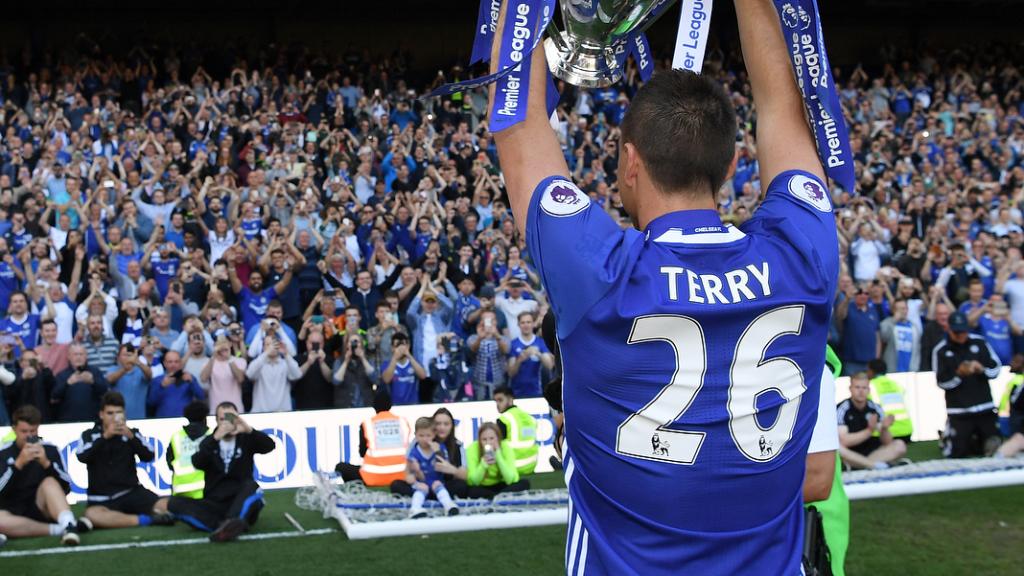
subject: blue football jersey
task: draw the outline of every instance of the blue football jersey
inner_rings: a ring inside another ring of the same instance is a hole
[[[816,418],[822,365],[839,266],[835,222],[825,184],[807,172],[789,171],[774,179],[754,216],[740,227],[724,226],[715,210],[669,212],[651,222],[643,232],[622,228],[572,183],[559,176],[543,180],[533,194],[526,229],[529,249],[552,302],[562,354],[565,427],[565,474],[570,496],[566,565],[569,574],[799,574],[802,542],[802,490],[806,452]]]

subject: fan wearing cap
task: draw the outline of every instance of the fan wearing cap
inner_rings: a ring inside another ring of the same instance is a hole
[[[847,289],[846,297],[835,307],[835,317],[842,327],[842,351],[844,374],[851,375],[866,370],[867,363],[881,354],[881,340],[879,335],[880,311],[870,302],[868,293],[865,289],[851,285]]]
[[[988,380],[999,375],[1001,365],[996,353],[983,337],[969,332],[970,326],[967,317],[958,311],[950,316],[946,338],[932,350],[932,363],[936,373],[937,384],[945,393],[948,420],[946,430],[943,436],[943,452],[946,457],[959,458],[980,455],[990,455],[999,447],[1001,440],[997,425],[997,415]]]

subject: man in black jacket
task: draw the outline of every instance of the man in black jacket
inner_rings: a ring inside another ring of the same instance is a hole
[[[118,528],[155,525],[168,525],[173,523],[173,517],[166,510],[167,498],[162,498],[139,484],[135,461],[150,462],[156,457],[138,430],[127,426],[125,418],[125,402],[121,392],[109,391],[102,397],[98,424],[82,433],[81,443],[76,451],[77,458],[87,466],[88,474],[87,506],[85,516],[97,528]]]
[[[935,370],[937,383],[945,392],[948,422],[943,441],[943,452],[946,457],[959,458],[975,455],[991,455],[999,447],[1001,440],[998,429],[996,410],[988,380],[998,376],[1001,366],[997,356],[982,336],[971,334],[967,318],[964,314],[957,312],[950,316],[947,338],[936,346],[932,352],[932,363]]]
[[[15,441],[0,449],[0,534],[10,537],[60,536],[63,545],[74,546],[80,543],[79,532],[87,530],[88,526],[79,526],[66,500],[66,495],[70,490],[70,478],[60,454],[54,445],[45,442],[37,435],[42,416],[34,406],[24,406],[15,411],[12,418]]]
[[[168,509],[180,519],[200,530],[211,531],[210,540],[214,542],[227,542],[235,539],[255,522],[264,504],[262,492],[253,478],[254,454],[267,454],[275,448],[274,439],[248,425],[238,414],[237,406],[230,402],[223,402],[216,408],[217,426],[213,434],[204,438],[192,459],[193,465],[205,473],[205,485],[203,498],[199,500],[174,496],[169,500]]]

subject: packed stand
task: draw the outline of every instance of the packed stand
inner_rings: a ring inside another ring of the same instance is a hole
[[[4,390],[0,418],[25,403],[39,407],[45,421],[92,420],[104,391],[113,387],[125,396],[127,417],[178,416],[189,402],[205,398],[212,407],[226,400],[253,412],[371,405],[376,390],[388,390],[395,404],[489,399],[494,389],[508,384],[519,398],[537,396],[556,369],[554,357],[537,332],[549,307],[527,247],[513,225],[486,120],[486,92],[480,90],[437,101],[420,100],[421,89],[405,80],[411,65],[402,53],[374,62],[354,53],[331,56],[284,48],[249,61],[239,57],[219,79],[176,51],[137,48],[124,57],[64,57],[35,69],[0,66],[4,132],[0,144],[0,308],[5,309],[0,359],[15,378]],[[1020,120],[1020,74],[1006,50],[980,49],[903,58],[895,49],[883,54],[893,64],[871,74],[861,67],[839,73],[857,163],[859,191],[834,190],[844,263],[831,339],[849,375],[864,370],[872,359],[884,358],[889,372],[930,370],[953,311],[960,311],[1003,363],[1024,348],[1024,262],[1020,257],[1024,130]],[[631,62],[625,82],[608,89],[584,90],[562,84],[556,128],[578,185],[625,226],[630,224],[615,190],[619,123],[639,80]],[[704,73],[718,75],[733,94],[741,125],[736,175],[717,193],[726,221],[742,223],[755,208],[760,189],[752,127],[756,119],[738,54],[711,50]]]

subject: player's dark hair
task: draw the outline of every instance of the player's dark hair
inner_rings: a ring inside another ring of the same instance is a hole
[[[24,422],[32,426],[37,426],[41,424],[42,416],[39,410],[34,405],[24,405],[14,411],[11,417],[12,425],[16,426],[20,422]]]
[[[216,408],[215,412],[218,412],[226,408],[231,408],[237,412],[238,408],[233,402],[225,401],[218,404]]]
[[[724,182],[735,152],[736,136],[736,113],[729,97],[721,86],[711,78],[680,70],[658,71],[635,95],[620,126],[623,143],[634,145],[655,185],[666,193],[689,189],[705,188],[714,195]]]
[[[446,416],[452,423],[453,428],[448,437],[442,440],[438,439],[439,443],[444,445],[453,464],[457,466],[461,465],[461,459],[457,463],[455,460],[459,459],[458,441],[455,435],[455,419],[451,412],[446,407],[441,407],[436,410],[432,417],[436,425],[437,417],[440,415]],[[435,439],[437,439],[436,432]]]
[[[497,387],[493,390],[492,397],[501,394],[513,399],[515,397],[511,388],[511,387],[502,385]]]
[[[102,396],[100,406],[101,411],[109,406],[125,408],[125,401],[123,395],[117,391],[108,391]]]
[[[205,422],[209,408],[206,402],[195,400],[186,405],[183,411],[183,416],[187,419],[189,423],[200,423]]]
[[[392,407],[392,397],[386,392],[382,391],[377,393],[373,400],[373,408],[377,413],[390,410]]]
[[[882,375],[886,374],[888,370],[886,362],[880,358],[875,358],[868,363],[868,368],[871,374],[878,375]]]

